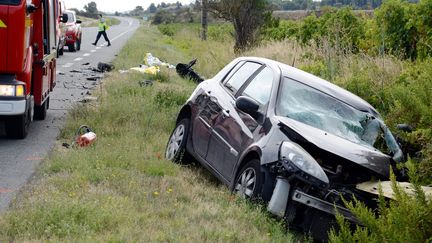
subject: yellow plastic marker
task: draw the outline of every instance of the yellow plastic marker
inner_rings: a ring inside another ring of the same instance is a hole
[[[7,28],[6,24],[0,19],[0,28]]]

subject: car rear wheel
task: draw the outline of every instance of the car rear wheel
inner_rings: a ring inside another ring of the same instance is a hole
[[[176,162],[185,164],[189,162],[187,161],[190,159],[186,150],[186,143],[188,138],[188,134],[190,123],[189,119],[184,119],[179,122],[174,130],[171,135],[168,142],[165,155],[166,159]]]
[[[79,51],[80,51],[81,47],[81,40],[82,36],[81,35],[79,39],[77,39],[76,44],[76,50]]]
[[[233,192],[242,198],[247,199],[254,199],[258,198],[261,192],[262,184],[261,166],[259,160],[253,159],[246,163],[242,168],[238,174],[236,178]]]
[[[68,48],[70,52],[76,52],[77,48],[76,45],[77,47],[77,42],[76,41],[72,44],[68,45]]]

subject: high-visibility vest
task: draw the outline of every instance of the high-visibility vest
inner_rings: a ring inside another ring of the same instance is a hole
[[[99,32],[104,31],[105,31],[109,28],[105,21],[102,22],[102,21],[99,22],[99,26],[98,29],[99,27]]]

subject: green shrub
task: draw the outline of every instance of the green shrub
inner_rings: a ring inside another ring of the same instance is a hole
[[[415,185],[415,195],[412,197],[407,195],[401,188],[396,185],[394,175],[392,179],[393,184],[392,187],[395,194],[395,200],[388,202],[381,195],[379,199],[378,216],[374,215],[377,213],[369,209],[362,202],[347,203],[347,207],[352,211],[364,226],[357,226],[354,232],[351,231],[351,226],[344,219],[340,214],[337,218],[340,228],[338,232],[332,230],[329,235],[330,241],[335,243],[344,242],[399,242],[403,243],[408,242],[429,242],[432,238],[432,202],[425,199],[425,195],[420,186]]]

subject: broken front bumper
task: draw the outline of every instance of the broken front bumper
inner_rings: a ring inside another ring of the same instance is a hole
[[[296,188],[292,188],[288,180],[282,177],[278,177],[272,196],[268,205],[268,211],[280,217],[285,217],[286,211],[291,205],[296,204],[296,206],[301,205],[311,208],[330,215],[336,216],[336,214],[341,214],[344,218],[353,223],[358,224],[360,223],[353,214],[349,210],[345,208],[326,201],[316,197],[308,194]]]
[[[360,223],[354,215],[347,209],[333,204],[305,193],[299,190],[295,190],[292,194],[292,201],[299,203],[318,210],[332,215],[336,216],[337,213],[341,214],[346,219],[353,223],[358,224]]]

